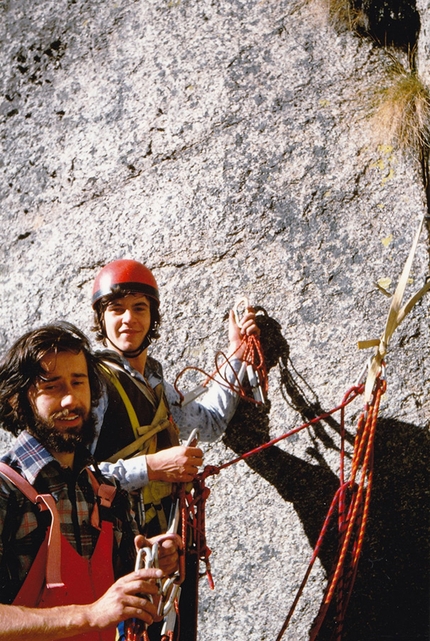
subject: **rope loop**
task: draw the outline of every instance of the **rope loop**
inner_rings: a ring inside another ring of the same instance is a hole
[[[188,366],[182,369],[177,376],[174,383],[174,388],[179,397],[178,405],[182,406],[193,400],[206,391],[208,383],[215,381],[223,387],[238,395],[243,400],[259,405],[264,404],[268,389],[268,379],[264,356],[259,337],[253,334],[244,336],[235,351],[228,355],[220,350],[215,353],[215,370],[210,374],[197,366]],[[193,371],[199,373],[204,377],[204,381],[193,390],[185,394],[179,389],[179,381],[187,371]],[[238,373],[232,363],[233,358],[239,358],[243,363]],[[244,384],[246,373],[249,385]],[[248,393],[250,385],[252,396]]]

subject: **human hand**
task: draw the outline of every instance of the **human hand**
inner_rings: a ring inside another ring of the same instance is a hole
[[[155,596],[158,592],[158,587],[154,581],[161,578],[165,575],[161,569],[152,568],[137,570],[119,579],[95,602],[85,607],[91,629],[102,630],[116,625],[121,621],[131,618],[138,618],[149,626],[157,617],[157,607],[150,601],[149,596]]]
[[[180,445],[172,447],[146,456],[146,460],[149,480],[158,480],[170,482],[188,482],[193,480],[203,462],[203,451],[199,448]]]
[[[253,308],[249,307],[246,311],[240,322],[241,327],[237,324],[234,311],[230,309],[229,316],[229,356],[235,355],[239,359],[242,357],[245,349],[243,342],[244,337],[253,335],[258,337],[260,334],[260,330],[256,322],[256,314]]]
[[[156,543],[158,543],[158,563],[165,575],[170,575],[177,571],[179,564],[179,552],[182,548],[182,541],[179,535],[175,534],[163,534],[147,539],[141,535],[135,536],[135,546],[137,551],[143,547],[151,547]]]

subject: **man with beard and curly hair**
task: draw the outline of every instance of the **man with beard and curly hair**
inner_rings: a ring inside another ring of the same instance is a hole
[[[25,641],[70,638],[88,641],[114,641],[116,624],[132,617],[148,625],[156,616],[156,608],[152,601],[157,592],[156,580],[177,568],[176,541],[164,541],[160,546],[162,570],[153,568],[133,571],[135,547],[149,546],[150,542],[140,535],[129,511],[128,496],[112,481],[101,475],[86,447],[94,438],[93,408],[100,395],[100,384],[96,364],[86,337],[71,324],[59,323],[28,332],[12,346],[0,366],[0,421],[3,428],[17,437],[9,452],[3,456],[0,465],[0,639]]]

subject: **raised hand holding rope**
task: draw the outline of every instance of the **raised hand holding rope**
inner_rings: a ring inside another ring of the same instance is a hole
[[[197,367],[191,366],[185,367],[176,378],[174,386],[179,398],[178,406],[183,407],[207,391],[207,385],[214,380],[220,385],[233,391],[245,400],[258,404],[264,404],[267,392],[267,375],[259,337],[259,328],[255,324],[254,315],[249,314],[253,310],[247,297],[243,296],[236,303],[229,317],[234,319],[236,327],[240,330],[240,338],[230,336],[230,345],[236,345],[226,356],[222,351],[217,353],[215,359],[215,370],[211,375]],[[199,372],[204,376],[205,380],[187,393],[183,393],[178,386],[180,378],[187,372],[192,370]],[[230,359],[241,358],[242,364],[238,374],[230,364]],[[245,386],[245,374],[247,378],[252,392],[252,398],[248,395]]]

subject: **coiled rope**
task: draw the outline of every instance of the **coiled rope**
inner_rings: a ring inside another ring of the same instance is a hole
[[[276,640],[281,641],[305,587],[330,524],[337,513],[339,548],[332,573],[328,581],[320,608],[310,632],[310,641],[316,641],[334,596],[337,605],[335,641],[341,641],[346,611],[354,585],[368,517],[373,477],[373,456],[376,427],[381,399],[386,389],[384,360],[392,334],[415,305],[430,288],[430,280],[401,307],[402,301],[425,216],[421,220],[407,260],[392,299],[384,332],[379,340],[364,341],[357,344],[360,349],[376,347],[375,353],[370,362],[365,384],[360,382],[346,393],[340,405],[289,431],[223,464],[206,466],[193,482],[193,492],[181,498],[183,514],[182,522],[191,523],[197,558],[205,563],[210,587],[214,588],[209,559],[211,551],[207,546],[205,528],[205,505],[210,493],[205,483],[208,477],[219,473],[223,470],[264,450],[340,411],[341,436],[339,486],[334,496],[321,530],[305,575]],[[358,419],[349,479],[345,479],[345,408],[360,395],[364,395],[364,408]],[[244,338],[247,343],[243,360],[258,370],[265,389],[267,391],[267,374],[258,338],[254,336]],[[217,364],[215,373],[206,377],[205,385],[217,375],[217,382],[226,386],[251,402],[255,402],[245,391],[237,375],[235,384],[230,383]],[[228,364],[228,358],[223,355],[223,366]],[[182,396],[176,385],[184,369],[177,379],[175,384],[178,394]],[[188,533],[183,532],[184,540]]]

